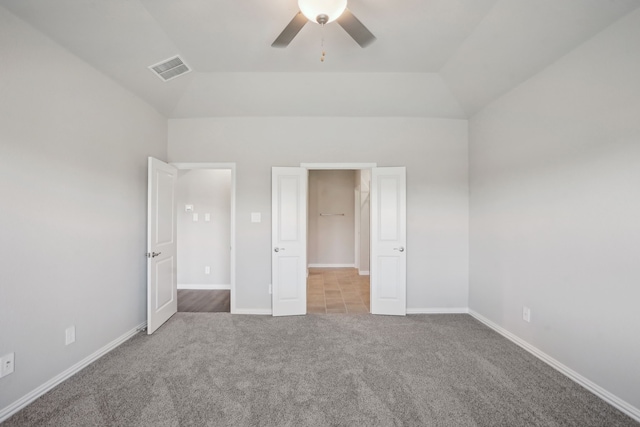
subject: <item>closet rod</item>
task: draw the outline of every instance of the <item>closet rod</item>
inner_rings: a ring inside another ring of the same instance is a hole
[[[343,216],[346,214],[342,213],[321,213],[318,215],[323,216]]]

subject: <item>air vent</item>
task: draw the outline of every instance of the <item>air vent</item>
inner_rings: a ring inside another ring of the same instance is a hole
[[[178,55],[156,64],[149,67],[156,75],[164,81],[168,81],[177,77],[183,74],[190,72],[191,70]]]

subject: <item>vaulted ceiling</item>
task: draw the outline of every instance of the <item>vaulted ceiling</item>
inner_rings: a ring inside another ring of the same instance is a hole
[[[317,24],[308,23],[286,49],[271,48],[271,43],[298,11],[297,0],[0,0],[0,5],[139,96],[168,117],[251,116],[388,116],[465,118],[535,74],[621,17],[640,7],[638,0],[349,0],[348,7],[376,36],[377,40],[367,48],[360,48],[337,23],[328,24],[323,32]],[[167,82],[160,81],[147,67],[178,54],[194,71]],[[327,59],[320,63],[322,37]]]

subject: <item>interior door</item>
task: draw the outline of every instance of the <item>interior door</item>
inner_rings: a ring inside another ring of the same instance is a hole
[[[176,230],[175,190],[177,175],[177,169],[172,166],[150,156],[148,164],[148,218],[147,251],[147,330],[150,335],[173,315],[177,312]]]
[[[371,313],[386,315],[406,315],[406,169],[401,167],[372,168],[370,197],[371,205],[371,264],[370,268],[371,292]]]
[[[308,172],[306,168],[286,167],[272,167],[272,316],[306,315],[307,237],[307,190]]]

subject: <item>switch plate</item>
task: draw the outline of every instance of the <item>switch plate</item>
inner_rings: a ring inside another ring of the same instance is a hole
[[[75,326],[69,326],[65,331],[65,345],[69,345],[75,342],[76,331],[75,330]]]
[[[530,323],[531,321],[531,311],[529,307],[523,306],[523,310],[522,315],[524,321]]]
[[[271,294],[272,294],[272,284],[269,284],[268,287],[268,293]]]
[[[205,213],[204,217],[204,221],[207,222],[209,222],[211,220],[211,216],[210,213]]]
[[[14,372],[15,357],[15,353],[10,353],[5,355],[0,358],[0,378],[4,377]]]
[[[205,274],[208,274],[206,275],[210,274],[211,268],[210,270],[210,266],[205,266]]]
[[[193,213],[193,221],[196,222],[198,221],[198,213]]]
[[[260,223],[261,221],[261,213],[259,212],[255,212],[251,213],[251,222],[254,223]]]

